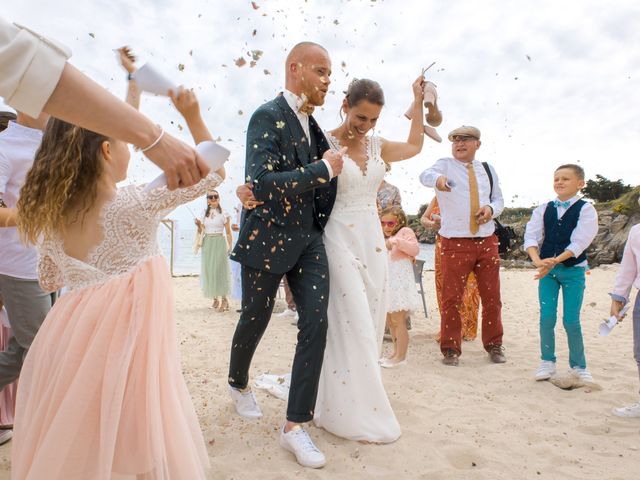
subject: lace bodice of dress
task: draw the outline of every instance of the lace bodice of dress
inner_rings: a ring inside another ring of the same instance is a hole
[[[380,138],[376,136],[368,137],[366,169],[364,171],[348,156],[348,152],[344,156],[344,167],[338,178],[338,183],[336,200],[332,211],[332,215],[342,210],[376,209],[376,203],[377,191],[385,175],[385,166],[381,156],[380,147]],[[337,139],[329,133],[325,133],[332,149],[339,150],[340,145]]]
[[[157,229],[161,219],[178,206],[202,196],[209,190],[220,184],[222,180],[217,174],[212,173],[192,187],[170,191],[164,186],[148,191],[144,191],[144,186],[132,185],[119,189],[114,198],[104,206],[102,213],[103,241],[92,250],[84,261],[66,255],[61,238],[52,238],[44,241],[39,247],[39,279],[44,291],[53,291],[64,286],[70,289],[76,289],[103,282],[114,276],[127,273],[143,261],[161,253],[157,241]]]

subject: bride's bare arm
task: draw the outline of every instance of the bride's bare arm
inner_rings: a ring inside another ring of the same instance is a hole
[[[422,149],[424,137],[423,126],[423,87],[424,79],[422,75],[413,82],[412,87],[414,97],[412,117],[410,130],[408,138],[406,142],[399,142],[386,140],[381,138],[381,155],[384,161],[389,163],[408,159],[418,154]]]

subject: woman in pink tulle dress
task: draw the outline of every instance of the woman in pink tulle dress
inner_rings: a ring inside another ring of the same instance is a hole
[[[70,291],[59,299],[46,318],[29,351],[20,377],[12,453],[12,478],[21,480],[204,479],[208,457],[196,414],[181,371],[174,325],[172,287],[168,266],[157,245],[156,233],[160,220],[173,209],[204,194],[222,181],[224,170],[211,173],[194,187],[173,191],[161,187],[146,191],[144,187],[133,185],[118,189],[115,184],[125,178],[130,154],[126,144],[52,118],[47,127],[41,147],[25,183],[18,206],[19,227],[28,240],[40,239],[40,281],[47,291],[66,286]],[[212,139],[201,118],[194,93],[181,90],[172,100],[188,124],[196,143]]]

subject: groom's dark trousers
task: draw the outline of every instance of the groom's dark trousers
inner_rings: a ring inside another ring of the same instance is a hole
[[[329,286],[328,264],[322,236],[322,232],[335,199],[336,181],[330,179],[328,170],[324,163],[318,160],[328,148],[326,139],[311,116],[310,121],[311,140],[307,139],[297,118],[283,97],[279,96],[259,108],[252,117],[247,132],[246,177],[252,182],[255,198],[265,203],[252,211],[245,211],[238,241],[231,257],[242,264],[242,312],[232,341],[229,372],[229,385],[241,389],[247,388],[249,370],[254,353],[271,317],[275,297],[282,278],[286,274],[299,314],[297,343],[292,367],[291,385],[287,410],[287,420],[299,423],[310,421],[313,417],[326,341]]]
[[[321,231],[317,229],[310,236],[307,247],[292,270],[286,274],[299,316],[297,342],[291,376],[291,387],[288,402],[287,419],[294,422],[305,422],[312,419],[326,341],[327,323],[327,309],[329,289],[328,265]],[[282,278],[282,274],[275,274],[242,266],[242,313],[234,335],[231,355],[229,384],[237,388],[247,387],[248,372],[253,355],[271,317],[275,297]]]

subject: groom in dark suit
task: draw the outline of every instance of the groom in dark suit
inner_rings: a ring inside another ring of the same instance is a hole
[[[245,175],[252,188],[256,208],[246,211],[232,259],[242,264],[242,311],[234,336],[231,350],[229,374],[230,391],[238,414],[255,419],[262,414],[248,385],[248,373],[253,355],[271,317],[275,297],[282,278],[286,274],[299,314],[297,344],[292,369],[286,421],[280,435],[280,445],[295,454],[300,465],[317,468],[325,464],[325,457],[315,446],[300,424],[312,420],[326,341],[329,286],[328,266],[322,234],[335,199],[337,178],[342,169],[342,153],[330,150],[326,139],[311,114],[314,106],[323,105],[330,81],[331,65],[327,51],[317,43],[304,42],[295,46],[287,57],[285,91],[257,109],[250,120],[247,132]]]

